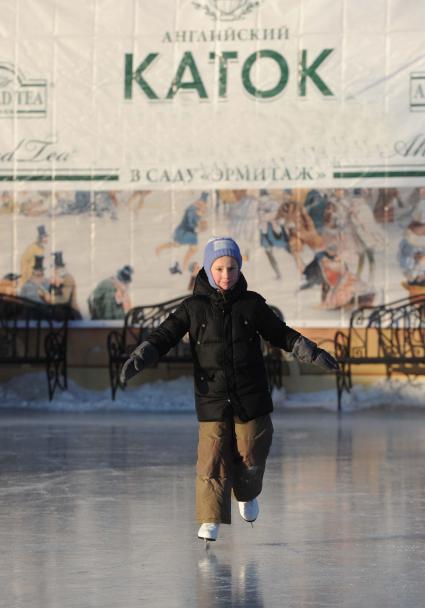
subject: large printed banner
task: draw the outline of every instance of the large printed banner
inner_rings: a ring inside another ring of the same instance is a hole
[[[105,0],[4,0],[1,4],[0,37],[0,290],[44,301],[71,301],[76,322],[121,319],[130,305],[155,303],[190,293],[206,241],[214,234],[230,234],[240,241],[244,256],[244,270],[250,288],[261,292],[293,325],[345,326],[352,308],[360,303],[379,303],[421,291],[425,282],[425,4],[414,0],[314,0],[123,0],[111,3]]]

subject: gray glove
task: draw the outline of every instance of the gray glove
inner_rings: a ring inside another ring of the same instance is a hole
[[[157,362],[159,358],[159,354],[156,348],[148,341],[144,341],[133,351],[127,361],[123,364],[120,375],[120,382],[124,384],[138,373],[148,366],[152,365]]]
[[[292,351],[293,355],[301,362],[312,363],[317,365],[325,369],[334,371],[339,369],[339,365],[335,358],[331,354],[317,346],[317,344],[301,335],[299,336],[294,344]]]

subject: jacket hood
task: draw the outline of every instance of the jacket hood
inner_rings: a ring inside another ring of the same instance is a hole
[[[224,292],[220,291],[218,288],[214,289],[210,284],[204,268],[202,268],[198,273],[195,282],[193,292],[194,295],[201,295],[206,296],[219,303],[227,302],[228,303],[232,302],[238,299],[241,295],[247,291],[247,283],[242,273],[241,272],[238,280],[233,288]]]

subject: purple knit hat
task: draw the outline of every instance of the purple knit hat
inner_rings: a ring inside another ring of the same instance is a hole
[[[205,245],[203,266],[208,278],[209,283],[213,288],[217,289],[217,286],[213,278],[211,271],[211,267],[215,260],[224,256],[232,256],[236,261],[240,272],[242,265],[242,258],[238,244],[230,237],[212,237]]]

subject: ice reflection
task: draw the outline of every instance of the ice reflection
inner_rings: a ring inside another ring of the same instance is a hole
[[[256,562],[251,561],[233,564],[215,554],[213,549],[209,549],[198,561],[197,598],[197,605],[203,608],[255,608],[263,608],[264,605]]]
[[[274,417],[275,435],[265,478],[259,521],[251,529],[233,509],[233,526],[222,526],[219,539],[207,552],[196,536],[198,526],[194,520],[194,485],[197,427],[194,416],[99,416],[16,415],[0,417],[0,547],[0,605],[21,608],[92,606],[153,607],[157,608],[228,607],[267,608],[277,606],[304,608],[376,606],[422,608],[425,594],[424,564],[425,560],[425,416],[384,412],[338,419],[332,415],[292,414]]]

